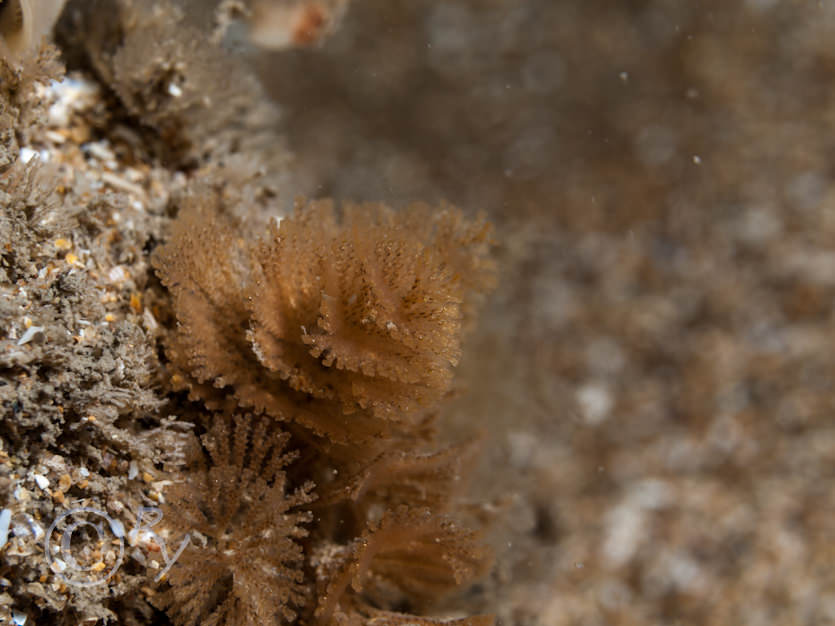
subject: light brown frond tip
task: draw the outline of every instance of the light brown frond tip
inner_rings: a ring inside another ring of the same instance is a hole
[[[438,402],[450,390],[453,369],[460,359],[462,326],[478,295],[491,287],[495,272],[489,257],[489,228],[483,221],[468,222],[459,211],[444,206],[436,211],[419,204],[399,213],[377,204],[348,205],[338,214],[331,202],[321,201],[298,206],[294,214],[273,225],[264,240],[248,248],[246,261],[241,259],[241,243],[230,223],[185,211],[171,241],[160,249],[153,259],[163,283],[172,291],[179,325],[169,350],[174,370],[193,380],[192,393],[200,395],[205,386],[227,390],[241,406],[295,423],[336,442],[361,441],[385,432],[391,423],[412,423],[422,411]]]

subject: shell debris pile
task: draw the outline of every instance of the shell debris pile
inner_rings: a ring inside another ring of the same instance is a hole
[[[146,292],[150,273],[142,248],[159,235],[169,195],[185,183],[181,177],[153,165],[128,131],[110,123],[100,88],[78,75],[39,86],[34,96],[44,109],[43,121],[28,128],[16,159],[0,181],[4,207],[0,215],[0,538],[0,623],[38,624],[45,611],[62,611],[70,622],[91,624],[115,618],[106,598],[125,597],[152,581],[161,565],[159,538],[145,530],[130,542],[126,534],[140,523],[143,509],[163,503],[167,474],[183,440],[183,428],[170,429],[155,416],[160,403],[149,389],[156,356],[152,351],[159,312]],[[105,576],[107,585],[78,585]],[[145,432],[138,433],[131,424],[146,419]],[[27,200],[20,205],[4,200],[24,195]],[[68,553],[60,543],[68,531]],[[85,580],[73,572],[86,567]]]

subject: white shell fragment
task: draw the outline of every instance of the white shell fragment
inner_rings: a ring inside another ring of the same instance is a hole
[[[20,502],[24,502],[30,500],[30,495],[28,491],[21,485],[17,485],[14,490],[13,495],[16,500]]]
[[[20,160],[26,164],[39,154],[37,150],[25,146],[20,148]]]
[[[57,557],[54,557],[50,565],[52,570],[57,573],[63,573],[67,568],[67,564],[61,559]]]
[[[139,548],[135,548],[131,553],[132,558],[144,566],[146,565],[147,561],[145,554]]]
[[[128,276],[124,268],[120,265],[115,266],[109,271],[108,276],[109,280],[113,283],[120,283],[127,280]]]
[[[49,481],[44,475],[36,474],[32,477],[40,489],[47,489],[49,485]]]
[[[125,529],[123,524],[120,520],[108,517],[108,520],[110,528],[113,533],[117,538],[121,538],[125,537]]]
[[[0,511],[0,549],[4,547],[8,540],[9,530],[11,519],[11,510],[7,508]]]
[[[30,326],[24,333],[20,338],[17,343],[18,346],[23,345],[27,343],[33,339],[36,335],[44,330],[44,327],[38,326]]]
[[[28,529],[36,541],[40,541],[44,536],[45,532],[43,528],[40,523],[35,520],[32,516],[27,513],[24,513],[23,516],[29,528]]]
[[[99,87],[92,82],[82,78],[65,77],[62,81],[53,81],[46,89],[48,99],[54,100],[48,111],[48,121],[54,127],[65,128],[70,125],[70,120],[74,112],[84,110],[92,107],[98,96]]]

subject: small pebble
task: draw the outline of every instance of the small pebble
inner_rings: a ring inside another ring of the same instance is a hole
[[[109,272],[108,277],[111,282],[116,283],[125,281],[129,277],[122,266],[114,266]]]
[[[62,559],[53,556],[50,565],[52,570],[57,573],[61,573],[67,569],[67,565]]]
[[[66,492],[70,488],[72,484],[72,480],[69,474],[64,474],[59,478],[58,487],[62,492]]]

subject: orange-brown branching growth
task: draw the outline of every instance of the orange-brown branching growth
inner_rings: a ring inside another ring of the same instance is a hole
[[[387,433],[395,425],[412,425],[422,410],[434,405],[448,392],[460,352],[462,326],[478,295],[493,283],[493,267],[488,257],[489,229],[484,222],[469,223],[454,209],[414,206],[400,214],[377,204],[345,206],[341,220],[330,202],[316,202],[272,226],[267,237],[252,248],[244,248],[231,223],[196,210],[184,216],[172,240],[154,258],[163,282],[173,292],[179,324],[170,352],[177,379],[189,383],[193,396],[211,401],[217,389],[227,389],[240,406],[267,413],[280,420],[295,423],[336,443],[356,442]]]
[[[306,484],[292,491],[288,489],[284,469],[298,454],[283,452],[289,436],[277,430],[273,421],[246,416],[218,416],[195,450],[187,479],[169,491],[164,514],[172,528],[187,529],[194,537],[170,572],[170,587],[155,600],[178,625],[252,625],[290,623],[306,602],[308,594],[303,578],[303,554],[299,540],[308,535],[303,525],[310,521],[310,514],[301,508],[312,500],[312,485]]]
[[[406,600],[412,603],[426,603],[482,575],[490,564],[490,555],[479,543],[477,534],[458,525],[454,520],[437,515],[428,509],[412,510],[404,505],[386,512],[378,522],[369,524],[369,528],[344,551],[341,559],[332,555],[326,561],[328,567],[319,568],[319,578],[327,582],[327,588],[321,593],[317,614],[321,623],[350,623],[362,615],[372,614],[374,606],[396,606]],[[404,623],[409,623],[406,615],[400,615]]]
[[[275,623],[283,619],[323,625],[432,624],[440,621],[397,612],[393,609],[421,610],[446,593],[464,588],[487,570],[491,561],[478,536],[456,520],[456,496],[475,447],[472,443],[439,446],[433,425],[438,404],[451,390],[453,370],[460,357],[462,333],[473,314],[478,298],[494,281],[488,226],[482,221],[469,222],[457,210],[416,205],[400,213],[375,204],[345,206],[339,213],[330,202],[313,202],[271,226],[261,240],[248,244],[234,220],[226,215],[220,193],[192,194],[183,205],[169,242],[157,251],[153,260],[163,284],[169,288],[177,322],[166,345],[172,384],[217,413],[202,443],[205,459],[170,498],[174,524],[196,529],[206,540],[206,550],[192,550],[186,560],[174,568],[162,603],[177,623]],[[301,456],[285,471],[284,435]],[[479,617],[454,622],[459,626],[481,626],[490,620]],[[251,539],[264,541],[267,552],[259,552]],[[300,523],[311,521],[303,541]],[[243,408],[258,416],[235,417]],[[311,501],[311,480],[319,501]]]

